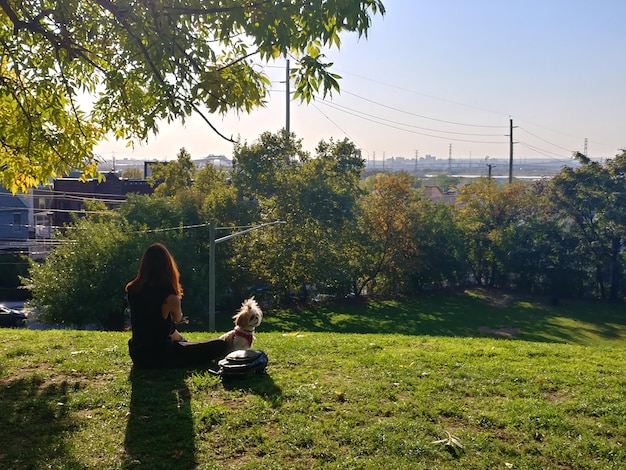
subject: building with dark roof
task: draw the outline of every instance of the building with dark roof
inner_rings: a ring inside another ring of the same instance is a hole
[[[79,213],[84,210],[84,204],[87,200],[104,202],[110,208],[117,207],[126,200],[126,195],[130,193],[143,194],[151,194],[154,190],[145,179],[133,179],[121,178],[117,173],[112,172],[104,174],[105,180],[99,182],[96,178],[82,181],[78,178],[63,178],[55,180],[53,184],[53,202],[52,209],[54,226],[61,226],[71,221],[73,213]]]

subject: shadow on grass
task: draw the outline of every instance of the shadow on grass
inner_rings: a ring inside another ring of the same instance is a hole
[[[607,340],[626,338],[626,318],[620,305],[570,301],[561,301],[558,306],[551,305],[548,298],[525,298],[496,291],[476,290],[472,291],[450,291],[426,294],[410,299],[322,305],[267,312],[261,331],[299,331],[421,335],[459,337],[491,336],[541,342],[582,343],[589,342],[596,338]]]
[[[130,372],[131,394],[130,413],[126,429],[125,446],[128,459],[124,468],[148,468],[152,469],[195,468],[196,464],[195,439],[190,401],[191,395],[184,381],[190,371],[182,369],[150,370],[137,369],[133,367]]]
[[[2,410],[0,417],[1,441],[0,450],[0,468],[50,468],[61,463],[68,468],[80,468],[79,463],[74,460],[67,446],[67,434],[72,432],[76,425],[75,421],[70,418],[66,405],[68,396],[73,390],[67,382],[53,383],[46,383],[36,376],[1,384],[0,403]]]
[[[145,468],[152,469],[193,468],[197,467],[195,440],[195,432],[191,407],[191,394],[184,380],[196,369],[145,370],[133,368],[130,373],[131,393],[130,413],[126,429],[125,446],[127,457],[123,468]],[[230,390],[240,390],[262,396],[273,406],[278,406],[282,401],[282,391],[267,373],[244,379],[223,381],[224,388]]]
[[[239,390],[247,393],[251,393],[261,397],[273,407],[277,407],[282,403],[283,397],[281,388],[277,386],[271,376],[266,373],[255,375],[255,376],[244,378],[222,380],[222,384],[225,390]]]

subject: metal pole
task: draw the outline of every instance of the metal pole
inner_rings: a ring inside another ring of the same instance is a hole
[[[510,148],[509,169],[509,184],[511,184],[513,180],[513,121],[514,120],[510,119],[510,131],[509,138],[510,136],[509,143]]]
[[[209,332],[215,332],[215,223],[212,219],[209,224]]]
[[[286,124],[285,128],[288,135],[290,132],[290,79],[289,74],[290,76],[290,68],[289,59],[287,59],[286,64],[286,76],[285,80],[286,86]]]
[[[238,236],[243,235],[255,230],[268,226],[278,224],[284,224],[287,222],[281,221],[276,221],[255,226],[248,229],[225,236],[215,240],[215,223],[212,219],[209,224],[209,308],[209,332],[215,332],[215,244],[227,241]]]
[[[284,224],[287,222],[281,221],[276,221],[267,223],[254,226],[245,230],[228,235],[215,240],[215,243],[220,243],[224,241],[227,241],[238,236],[246,234],[252,231],[272,225],[279,224]]]

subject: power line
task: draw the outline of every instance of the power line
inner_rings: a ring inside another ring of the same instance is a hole
[[[418,129],[449,134],[470,136],[483,137],[496,137],[503,136],[500,134],[485,134],[467,133],[450,131],[446,131],[418,126],[404,123],[383,118],[359,111],[345,106],[330,102],[322,101],[321,103],[327,106],[332,107],[336,109],[341,111],[343,109],[354,112],[376,119],[378,119],[392,123]]]
[[[23,212],[32,210],[35,216],[40,215],[47,212],[70,213],[87,214],[108,214],[109,211],[86,210],[80,209],[67,209],[47,208],[43,208],[39,209],[20,206],[16,206],[14,207],[11,206],[7,207],[0,208],[0,212],[5,211],[3,212],[19,211]]]
[[[524,119],[519,119],[533,125],[554,133],[560,134],[567,137],[572,138],[576,138],[574,139],[581,138],[577,135],[574,135],[558,130],[553,129],[549,127]],[[601,145],[608,146],[612,144],[610,144],[594,141],[589,141],[598,145]]]
[[[355,143],[358,147],[363,148],[362,146],[358,144],[355,139],[354,139],[343,129],[334,121],[314,104],[313,103],[313,107],[328,120],[334,125],[349,139]]]
[[[428,98],[453,104],[471,109],[474,109],[482,112],[486,112],[503,116],[508,114],[506,113],[491,110],[487,110],[482,108],[452,100],[431,95],[421,92],[390,84],[377,80],[373,79],[349,72],[343,72],[339,69],[335,69],[339,72],[348,74],[359,78],[402,91],[412,94],[423,96]],[[501,127],[499,126],[492,126],[495,127]]]
[[[51,197],[57,197],[60,195],[67,195],[73,197],[82,197],[80,196],[89,197],[114,196],[116,194],[107,193],[89,192],[85,192],[69,190],[54,189],[44,188],[37,188],[37,194],[33,194],[34,197],[45,197],[47,194]],[[118,201],[117,199],[113,201]]]
[[[479,125],[475,124],[463,123],[446,120],[439,119],[403,110],[377,102],[342,89],[342,92],[368,102],[376,105],[382,107],[398,112],[406,114],[425,119],[448,124],[466,126],[471,127],[494,128],[499,128],[503,129],[509,127],[505,126]]]
[[[49,247],[60,246],[67,244],[73,244],[77,242],[77,239],[66,238],[62,239],[50,238],[38,238],[32,239],[3,239],[14,248],[27,248],[37,246]],[[183,231],[206,227],[211,223],[203,223],[201,224],[194,224],[154,229],[125,231],[127,234],[132,234],[160,233],[170,231]],[[248,229],[255,226],[248,225],[243,226],[232,226],[216,227],[215,230],[235,230]],[[91,228],[67,226],[58,228],[81,230],[91,230]],[[28,254],[25,250],[20,252]]]
[[[499,126],[475,124],[452,121],[454,120],[441,119],[408,111],[376,101],[352,92],[342,87],[341,94],[350,95],[367,102],[397,112],[414,116],[420,118],[452,125],[463,126],[505,129],[508,126]],[[469,108],[500,115],[504,115],[505,113],[488,110],[456,101],[431,95],[414,90],[402,87],[361,75],[335,68],[339,73],[349,75],[397,90],[408,93],[419,95]],[[379,121],[373,121],[375,124],[384,125],[381,120],[415,128],[420,128],[419,126],[412,126],[384,119],[384,118],[349,108],[343,107],[353,112],[362,114],[360,117],[364,119],[363,115],[368,116]],[[532,133],[526,129],[522,129],[530,135],[550,145],[570,153],[572,149],[567,149],[561,146]],[[568,137],[577,138],[570,134],[552,129],[551,128],[522,119],[522,121],[541,127],[552,132],[557,132]],[[433,129],[422,128],[420,129],[434,132],[448,133],[460,135],[464,133]],[[347,135],[344,129],[343,129],[327,115],[315,108],[345,134]],[[489,143],[500,144],[500,142],[481,142],[467,141],[474,143]],[[424,134],[420,134],[429,137],[437,138],[437,135]],[[600,145],[607,145],[609,144],[594,142]],[[343,106],[333,103],[337,108]],[[280,65],[273,68],[281,69]],[[295,61],[299,60],[292,56]],[[397,128],[393,126],[386,126],[388,127]]]
[[[96,193],[92,196],[76,196],[66,192],[62,192],[60,197],[54,196],[55,201],[58,200],[77,201],[81,202],[88,201],[94,201],[107,203],[112,204],[122,203],[126,202],[125,196],[119,195],[124,199],[107,199],[99,197]],[[111,194],[107,194],[108,196],[112,196]]]
[[[562,155],[543,149],[539,148],[527,143],[522,141],[518,141],[518,143],[524,147],[528,148],[528,149],[538,153],[548,158],[553,158],[555,157],[559,159],[564,159],[568,157],[563,157]]]
[[[571,149],[567,149],[542,138],[532,133],[526,129],[522,127],[518,127],[519,129],[536,138],[546,143],[554,146],[555,147],[568,152],[571,152]]]
[[[374,123],[406,132],[414,134],[419,135],[441,139],[448,140],[452,140],[456,141],[473,143],[490,144],[503,144],[507,142],[501,141],[495,141],[491,142],[487,141],[480,141],[467,139],[463,139],[444,136],[439,136],[421,132],[416,131],[374,120],[360,115],[355,112],[351,112],[343,110],[337,108],[337,110]],[[328,106],[330,105],[325,102],[322,103]]]

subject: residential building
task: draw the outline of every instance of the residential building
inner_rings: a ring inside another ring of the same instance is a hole
[[[5,251],[15,251],[13,252],[28,250],[30,225],[29,224],[29,201],[32,197],[28,194],[25,195],[19,194],[15,196],[9,191],[0,187],[0,250]]]
[[[73,213],[81,213],[84,209],[84,203],[88,200],[96,200],[104,202],[110,208],[117,207],[126,200],[126,195],[130,193],[151,194],[153,190],[149,183],[144,179],[133,179],[121,178],[117,173],[112,172],[104,174],[105,180],[100,182],[96,179],[90,179],[82,181],[78,178],[62,178],[54,181],[53,220],[55,226],[61,226],[71,221]]]
[[[457,194],[456,190],[451,190],[444,192],[437,186],[424,186],[424,196],[430,199],[435,202],[441,202],[449,204],[453,204],[456,202]]]

